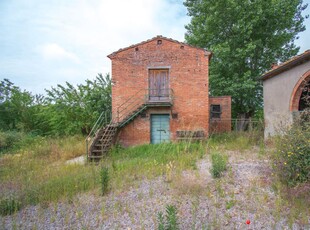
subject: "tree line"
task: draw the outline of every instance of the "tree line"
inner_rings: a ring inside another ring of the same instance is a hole
[[[111,79],[109,74],[104,75],[98,74],[94,80],[86,80],[86,83],[75,86],[67,82],[63,85],[58,84],[57,86],[50,89],[46,89],[46,96],[34,94],[28,91],[24,90],[17,86],[8,79],[3,79],[0,83],[0,130],[3,131],[13,130],[33,133],[40,135],[59,135],[88,134],[93,125],[103,111],[111,111]]]
[[[309,15],[303,16],[302,13],[308,6],[301,0],[187,0],[183,3],[187,8],[191,21],[186,27],[187,31],[185,35],[186,40],[189,44],[210,50],[214,53],[210,65],[210,89],[211,95],[217,96],[228,95],[232,95],[232,101],[233,117],[238,118],[246,118],[253,117],[263,106],[261,76],[271,68],[272,63],[276,63],[285,61],[298,53],[299,49],[294,43],[299,33],[305,30],[304,21]]]
[[[272,63],[284,61],[297,54],[299,49],[294,43],[299,33],[305,30],[304,21],[308,17],[301,14],[308,6],[301,0],[207,0],[187,0],[183,3],[187,8],[191,21],[186,27],[187,31],[185,35],[186,42],[192,45],[207,49],[213,52],[213,56],[210,67],[210,93],[215,96],[232,95],[233,118],[249,118],[261,113],[263,105],[262,94],[262,85],[259,77],[270,68]],[[94,81],[87,80],[85,84],[75,87],[68,82],[64,85],[58,85],[46,91],[48,96],[34,95],[30,92],[22,90],[7,79],[2,80],[0,86],[0,130],[20,130],[42,134],[67,134],[80,133],[87,134],[101,112],[111,110],[111,80],[109,74],[99,74]]]

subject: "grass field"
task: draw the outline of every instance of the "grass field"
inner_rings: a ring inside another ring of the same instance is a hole
[[[146,145],[125,149],[118,147],[113,148],[109,156],[99,163],[79,164],[67,164],[66,161],[85,154],[85,147],[83,137],[78,136],[74,137],[54,139],[37,137],[31,144],[13,152],[8,152],[0,157],[0,185],[1,189],[0,202],[1,213],[7,213],[6,209],[19,209],[30,204],[47,203],[64,199],[70,199],[78,193],[94,189],[99,189],[100,185],[100,170],[103,166],[108,167],[111,177],[111,182],[110,189],[117,190],[122,189],[139,181],[145,178],[150,179],[164,174],[169,176],[172,170],[179,172],[183,170],[195,167],[196,160],[204,155],[206,150],[206,144],[201,142],[197,143],[183,143],[175,144],[171,143],[155,145]]]
[[[243,226],[245,218],[251,218],[256,227],[277,228],[284,226],[289,227],[307,227],[310,223],[310,199],[308,194],[297,195],[296,190],[288,189],[282,185],[272,173],[269,161],[269,154],[274,151],[275,146],[271,144],[265,145],[261,133],[256,132],[214,135],[204,142],[186,142],[139,146],[124,149],[116,145],[107,157],[98,163],[78,164],[68,164],[66,161],[85,155],[84,137],[79,136],[59,138],[36,137],[19,147],[0,155],[0,214],[7,217],[1,220],[6,227],[8,223],[16,224],[17,228],[24,228],[23,223],[29,219],[26,214],[16,214],[18,210],[25,209],[32,217],[34,210],[27,208],[33,205],[41,208],[36,215],[44,215],[34,226],[38,228],[48,227],[51,221],[63,225],[63,218],[68,222],[68,226],[74,228],[78,226],[68,220],[83,223],[84,229],[92,229],[101,225],[119,228],[129,226],[147,228],[157,225],[157,212],[162,212],[167,205],[172,202],[177,210],[181,229],[191,228],[196,229],[228,229],[232,226],[236,228]],[[108,169],[108,192],[102,197],[101,190],[102,183],[100,178],[103,168]],[[218,166],[220,171],[216,178],[212,178],[212,172]],[[64,217],[58,217],[59,210],[66,213]],[[122,215],[129,216],[128,220],[121,219]],[[95,221],[88,222],[89,217]]]

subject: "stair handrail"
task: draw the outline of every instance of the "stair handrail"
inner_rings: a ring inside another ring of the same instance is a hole
[[[90,132],[89,133],[88,137],[92,136],[97,130],[99,126],[103,122],[103,118],[106,118],[106,115],[107,111],[103,111],[100,115],[99,117],[93,126]]]
[[[150,94],[151,90],[153,90],[152,88],[148,88],[146,89],[140,89],[135,92],[135,93],[119,106],[118,106],[116,110],[116,114],[113,114],[116,119],[117,123],[122,123],[123,121],[130,113],[144,104],[146,104],[149,102]],[[169,98],[168,100],[172,105],[174,98],[174,93],[173,89],[169,88],[163,88],[162,90],[166,90],[166,94],[160,96],[163,96]]]
[[[86,152],[88,158],[89,147],[92,143],[96,135],[96,134],[100,128],[107,124],[111,122],[111,118],[112,118],[110,110],[106,110],[102,112],[99,117],[96,121],[88,135],[85,140],[86,142]]]
[[[117,107],[115,117],[118,123],[123,121],[130,112],[137,108],[145,102],[145,89],[139,89],[131,96],[120,105]]]
[[[89,147],[91,147],[93,141],[96,136],[97,132],[102,128],[107,125],[118,125],[124,123],[125,119],[130,119],[129,115],[141,106],[145,105],[149,102],[150,96],[150,92],[153,88],[148,88],[146,89],[139,89],[131,96],[120,105],[116,109],[112,114],[111,111],[103,111],[92,128],[89,134],[86,138],[86,152],[88,158],[89,151]],[[169,101],[172,105],[174,98],[174,90],[170,88],[166,88],[163,90],[167,90],[168,95],[161,95],[169,98]],[[108,120],[107,118],[108,112],[110,116]],[[103,132],[105,133],[108,131],[106,130]]]

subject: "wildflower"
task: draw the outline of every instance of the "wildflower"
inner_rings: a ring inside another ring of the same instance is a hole
[[[248,225],[250,225],[250,223],[251,223],[249,219],[247,219],[245,223]]]

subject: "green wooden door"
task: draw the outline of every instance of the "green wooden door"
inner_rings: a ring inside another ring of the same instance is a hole
[[[151,116],[151,143],[154,144],[165,142],[169,142],[170,138],[170,135],[169,114],[154,114],[152,115]]]

